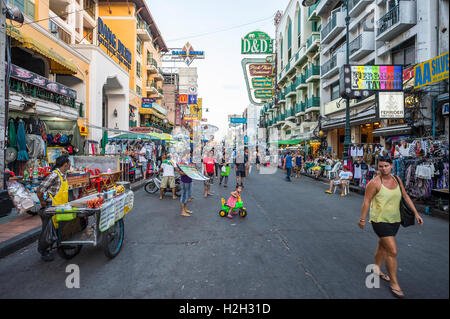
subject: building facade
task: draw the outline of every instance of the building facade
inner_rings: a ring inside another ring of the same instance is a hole
[[[320,64],[321,72],[321,113],[324,118],[320,126],[327,136],[327,143],[333,155],[340,157],[344,149],[345,125],[345,111],[346,101],[340,98],[339,75],[341,68],[346,62],[346,27],[345,18],[348,12],[350,17],[349,32],[349,62],[353,65],[387,65],[394,64],[403,66],[403,88],[405,96],[405,118],[398,120],[380,120],[376,112],[377,107],[375,95],[362,99],[350,100],[351,124],[351,140],[353,144],[368,143],[379,143],[384,144],[386,140],[394,140],[404,136],[432,137],[432,126],[438,128],[434,135],[444,134],[445,124],[443,116],[433,120],[433,100],[439,109],[448,99],[448,80],[422,89],[414,89],[414,66],[448,51],[448,1],[443,0],[419,1],[411,0],[375,1],[362,1],[350,0],[346,8],[346,1],[330,0],[320,0],[315,11],[322,19]],[[446,34],[447,40],[442,36]]]
[[[278,93],[274,103],[266,104],[261,111],[263,118],[263,125],[266,129],[270,139],[281,140],[300,139],[308,141],[314,138],[313,132],[317,128],[320,111],[320,40],[321,20],[316,14],[315,7],[307,8],[301,5],[301,1],[291,0],[276,27],[276,78]]]

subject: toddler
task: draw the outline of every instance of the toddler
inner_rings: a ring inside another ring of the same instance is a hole
[[[231,192],[231,195],[228,200],[226,204],[230,208],[228,212],[227,218],[230,218],[231,220],[232,216],[231,213],[233,209],[234,209],[242,191],[242,186],[240,185],[238,185],[235,190],[236,191]]]

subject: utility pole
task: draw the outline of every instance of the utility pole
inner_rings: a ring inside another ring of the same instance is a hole
[[[0,1],[0,190],[3,190],[5,185],[4,175],[5,169],[5,159],[6,137],[5,131],[7,118],[6,120],[5,91],[6,84],[5,82],[6,74],[5,59],[6,37],[6,16],[4,11],[6,8],[4,4],[4,1]]]

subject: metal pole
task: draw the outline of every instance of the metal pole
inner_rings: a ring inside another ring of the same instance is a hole
[[[5,7],[4,5],[4,1],[0,1],[0,190],[3,190],[5,185],[4,175],[5,169],[5,160],[6,138],[6,123],[7,119],[6,117],[5,94],[6,94],[5,90],[6,86],[5,79],[6,72],[5,61],[6,33],[6,17],[4,11]]]
[[[344,160],[349,158],[349,149],[351,145],[351,138],[350,115],[350,101],[348,97],[346,99],[346,111],[345,132],[344,149],[343,158]],[[348,5],[348,0],[345,1],[346,11],[346,19],[345,17],[346,25],[346,64],[349,64],[349,29],[350,19]]]

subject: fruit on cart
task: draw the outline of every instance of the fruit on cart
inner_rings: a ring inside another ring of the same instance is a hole
[[[104,199],[102,197],[87,201],[87,207],[90,208],[98,208],[103,205]]]
[[[119,186],[114,187],[116,191],[117,195],[118,194],[125,192],[125,187],[123,185],[119,185]]]

